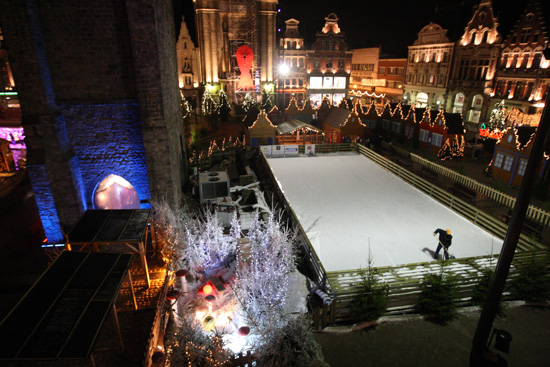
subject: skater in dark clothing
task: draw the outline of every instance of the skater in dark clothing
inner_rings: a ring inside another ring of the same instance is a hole
[[[445,247],[444,254],[446,260],[450,259],[449,258],[449,254],[448,250],[452,243],[452,239],[451,230],[449,229],[444,230],[442,229],[437,229],[433,234],[435,237],[438,233],[439,235],[439,242],[436,251],[434,255],[434,259],[438,259],[439,253],[443,246]]]

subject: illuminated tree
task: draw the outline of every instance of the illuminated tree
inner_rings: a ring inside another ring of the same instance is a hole
[[[205,90],[203,94],[202,105],[202,112],[204,116],[211,116],[217,114],[218,108],[217,104],[213,99],[209,91]]]
[[[238,285],[236,289],[237,297],[250,321],[257,329],[266,332],[272,329],[277,329],[285,324],[282,310],[286,302],[289,284],[289,273],[294,269],[295,253],[294,234],[287,228],[282,228],[281,222],[274,214],[270,214],[267,222],[262,221],[257,214],[246,236],[250,242],[249,256],[241,261],[247,265],[237,268]]]
[[[508,111],[505,105],[505,101],[503,100],[495,104],[495,108],[491,112],[489,123],[489,127],[488,125],[489,130],[493,130],[497,129],[502,130],[505,128],[505,123]]]
[[[266,110],[264,111],[268,112],[272,109],[273,105],[272,101],[270,96],[265,89],[261,91],[262,92],[261,109]]]
[[[243,103],[243,109],[245,112],[246,113],[252,108],[256,106],[254,99],[250,93],[247,93],[245,96]]]
[[[221,121],[227,121],[229,117],[229,114],[231,110],[231,108],[228,102],[227,95],[222,88],[220,91],[218,97],[218,109]]]
[[[190,117],[191,115],[191,111],[192,107],[191,106],[187,99],[184,96],[182,99],[182,104],[183,118],[184,120]]]

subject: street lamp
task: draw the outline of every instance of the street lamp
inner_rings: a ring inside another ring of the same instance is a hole
[[[284,61],[279,67],[279,75],[282,76],[283,90],[283,114],[286,107],[285,98],[286,77],[289,73],[289,67]]]

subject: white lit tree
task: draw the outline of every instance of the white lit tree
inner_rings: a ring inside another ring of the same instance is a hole
[[[207,210],[204,214],[195,218],[187,227],[185,231],[186,253],[186,258],[190,269],[213,269],[228,265],[236,256],[238,236],[240,236],[240,230],[237,219],[232,220],[235,227],[231,229],[231,235],[224,234],[224,228],[220,224],[216,215]]]
[[[236,289],[237,297],[252,325],[256,327],[259,334],[263,334],[267,331],[279,328],[283,323],[284,319],[282,311],[287,299],[289,283],[289,274],[294,269],[295,253],[294,234],[287,228],[282,228],[280,220],[270,213],[267,222],[262,221],[257,214],[246,236],[250,243],[250,252],[247,258],[240,260],[247,265],[237,268],[237,277],[238,283]]]
[[[489,122],[489,127],[488,125],[489,130],[493,130],[497,129],[502,130],[505,128],[505,123],[508,111],[505,105],[505,101],[503,100],[500,102],[496,103],[494,108],[491,112]]]
[[[202,105],[202,109],[203,115],[207,116],[211,116],[212,115],[217,114],[218,108],[217,104],[213,99],[209,91],[206,89],[203,94]]]
[[[269,94],[264,88],[262,91],[261,108],[267,112],[268,112],[272,109],[273,105],[273,103]]]
[[[243,109],[245,112],[246,113],[252,108],[256,106],[254,99],[250,93],[247,93],[245,96],[243,103]]]
[[[190,117],[191,110],[192,108],[190,104],[186,98],[184,96],[182,100],[182,105],[183,119]]]

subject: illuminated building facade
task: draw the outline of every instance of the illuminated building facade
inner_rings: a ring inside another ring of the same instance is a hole
[[[407,63],[407,59],[403,58],[399,58],[397,59],[394,58],[390,59],[380,59],[378,63],[378,70],[377,79],[383,81],[383,86],[377,86],[375,90],[376,94],[380,95],[381,94],[385,95],[384,100],[391,103],[407,103],[409,102],[403,99],[403,92],[405,83],[405,79]]]
[[[183,97],[187,98],[190,103],[194,106],[198,105],[199,99],[198,94],[200,82],[200,53],[198,48],[196,48],[192,40],[186,23],[183,17],[182,18],[178,39],[176,45],[178,76],[179,87]]]
[[[501,43],[501,38],[497,30],[498,21],[493,11],[491,0],[482,0],[466,27],[463,35],[456,45],[455,50],[454,63],[449,86],[449,98],[445,109],[454,113],[462,113],[464,121],[470,126],[471,130],[477,130],[477,126],[480,121],[486,121],[492,84],[498,60]]]
[[[3,34],[9,46],[10,63],[21,103],[22,122],[27,148],[27,168],[47,241],[53,243],[64,241],[63,236],[87,209],[149,208],[151,199],[165,199],[171,203],[181,203],[181,186],[185,183],[184,169],[185,153],[182,147],[183,131],[180,93],[175,76],[177,72],[172,6],[170,0],[159,0],[147,8],[138,0],[93,0],[82,2],[61,0],[53,2],[26,1],[6,2],[0,15]]]
[[[427,107],[438,110],[446,105],[447,95],[447,88],[449,81],[455,45],[455,43],[450,41],[446,35],[447,31],[437,24],[431,22],[427,25],[418,33],[418,37],[412,46],[408,47],[408,54],[407,73],[403,98],[418,107]]]
[[[239,88],[237,81],[240,75],[236,54],[240,46],[247,46],[251,49],[253,56],[251,72],[254,83],[255,92],[259,95],[262,85],[272,84],[274,80],[276,53],[276,26],[277,0],[194,0],[195,20],[197,30],[198,46],[201,53],[200,64],[201,82],[211,86],[224,87],[230,100],[241,102],[245,95]],[[210,88],[211,93],[216,93],[216,88]]]
[[[351,70],[351,61],[353,52],[349,49],[346,39],[345,34],[341,32],[338,22],[338,18],[336,14],[332,13],[325,18],[326,23],[321,32],[316,34],[316,40],[310,50],[308,50],[308,57],[306,61],[308,77],[308,94],[313,106],[318,107],[322,104],[323,99],[327,98],[332,105],[337,105],[348,96],[349,78]]]
[[[307,55],[304,43],[304,38],[300,35],[298,27],[300,22],[295,19],[290,19],[285,21],[286,26],[284,36],[280,38],[279,45],[279,60],[277,73],[278,77],[277,88],[277,93],[279,97],[279,109],[287,107],[291,98],[295,98],[298,104],[303,105],[306,94],[307,79],[306,66],[306,59]]]
[[[544,57],[543,52],[548,42],[548,36],[543,17],[541,6],[538,2],[529,2],[514,28],[502,44],[502,49],[496,73],[490,106],[494,106],[498,102],[505,100],[505,104],[508,109],[519,108],[525,113],[533,113],[544,106],[544,102],[550,81],[550,61]]]
[[[374,47],[372,48],[354,49],[352,54],[350,78],[350,84],[349,93],[350,97],[359,98],[364,104],[368,104],[374,96],[374,94],[377,88],[385,85],[385,80],[377,78],[380,51],[380,47]]]

